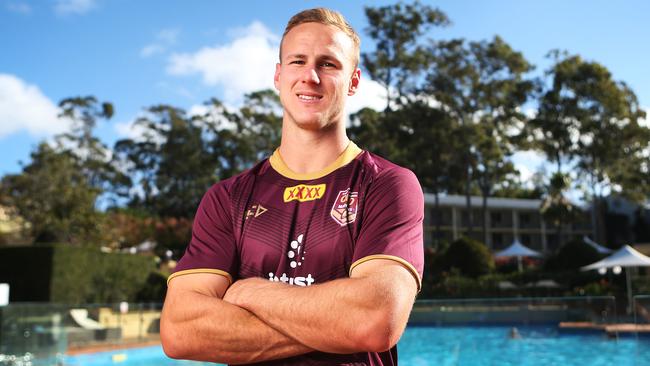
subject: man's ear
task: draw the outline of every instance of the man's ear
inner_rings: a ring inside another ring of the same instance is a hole
[[[348,96],[351,96],[355,94],[357,90],[360,80],[361,74],[361,70],[358,68],[356,68],[351,77],[348,90]]]
[[[274,76],[274,85],[277,90],[280,91],[279,79],[280,77],[281,68],[281,64],[280,63],[276,63],[276,66]]]

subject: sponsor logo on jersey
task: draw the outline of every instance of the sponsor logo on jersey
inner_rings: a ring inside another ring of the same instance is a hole
[[[246,212],[245,220],[246,219],[248,219],[252,217],[256,218],[264,213],[268,211],[269,210],[265,208],[260,204],[253,204]]]
[[[310,273],[306,276],[288,277],[286,273],[283,273],[279,278],[273,273],[271,271],[268,275],[270,281],[275,282],[281,282],[286,283],[290,285],[303,286],[310,286],[316,281]]]
[[[287,257],[291,260],[289,264],[291,268],[296,268],[303,265],[302,263],[305,259],[303,246],[304,234],[300,234],[296,239],[291,241],[287,253]],[[309,286],[315,282],[315,280],[311,273],[304,276],[289,277],[285,272],[279,277],[272,272],[268,272],[268,277],[270,281],[287,283],[290,285],[305,286]]]
[[[315,200],[322,198],[325,192],[326,188],[326,184],[312,185],[306,185],[302,184],[297,186],[289,187],[285,188],[283,197],[285,202],[289,202],[294,200],[298,200],[299,202],[303,202]]]
[[[349,188],[343,191],[340,191],[335,201],[330,213],[332,218],[340,225],[343,226],[350,224],[356,220],[358,204],[358,192],[350,192]]]

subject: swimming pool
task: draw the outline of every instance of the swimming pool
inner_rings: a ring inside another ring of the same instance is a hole
[[[517,326],[522,338],[512,339],[508,336],[512,326],[484,326],[408,327],[398,345],[400,365],[419,366],[439,365],[472,366],[486,366],[490,365],[507,366],[548,366],[552,365],[573,366],[603,366],[607,365],[628,366],[650,365],[650,338],[623,337],[619,339],[608,339],[604,334],[597,332],[570,334],[559,333],[554,326]],[[166,358],[160,346],[150,347],[67,357],[65,364],[71,366],[176,366],[185,365],[189,366],[210,365],[215,364],[173,360]]]

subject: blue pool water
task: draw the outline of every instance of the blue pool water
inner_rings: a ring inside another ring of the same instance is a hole
[[[492,327],[480,326],[460,326],[456,327],[408,327],[398,345],[399,365],[417,366],[442,365],[467,366],[550,366],[554,365],[563,366],[635,366],[650,365],[650,338],[623,337],[617,340],[605,337],[602,333],[592,332],[577,334],[561,334],[553,327],[518,327],[521,339],[510,339],[508,335],[511,327],[497,326]],[[66,358],[65,364],[71,366],[195,366],[216,364],[172,360],[167,358],[159,346],[75,356]]]

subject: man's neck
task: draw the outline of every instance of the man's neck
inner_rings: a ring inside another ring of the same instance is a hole
[[[305,174],[317,172],[327,167],[337,159],[344,151],[350,142],[343,128],[336,126],[330,130],[326,130],[312,131],[299,129],[294,126],[289,127],[285,125],[282,132],[282,139],[279,151],[283,161],[290,170],[296,173]]]

